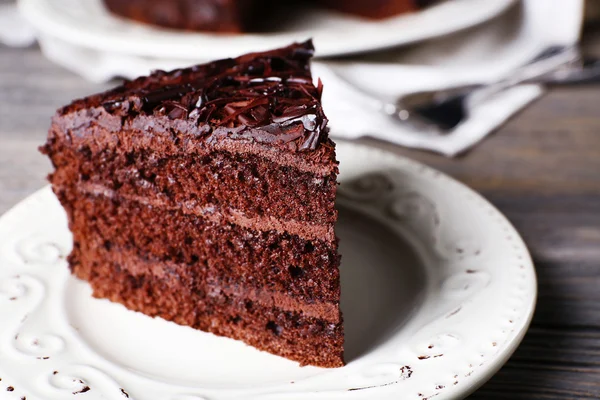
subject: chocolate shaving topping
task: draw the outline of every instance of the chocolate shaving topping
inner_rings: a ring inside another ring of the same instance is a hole
[[[154,114],[157,115],[167,116],[171,119],[180,119],[187,118],[188,114],[188,109],[179,103],[172,101],[166,101],[154,108]]]
[[[101,104],[107,112],[124,117],[141,114],[163,116],[173,119],[192,119],[198,126],[207,125],[211,127],[213,139],[225,137],[235,139],[282,145],[292,151],[304,151],[316,148],[323,138],[327,123],[320,104],[322,89],[321,81],[315,88],[310,72],[309,63],[314,51],[311,41],[268,52],[248,54],[234,59],[227,59],[169,72],[155,71],[149,76],[125,82],[123,86],[106,93]]]

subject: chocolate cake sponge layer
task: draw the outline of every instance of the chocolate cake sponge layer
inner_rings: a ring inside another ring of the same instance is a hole
[[[337,245],[315,240],[305,240],[293,235],[247,229],[234,225],[216,224],[196,215],[187,215],[175,210],[167,210],[118,199],[80,193],[75,190],[56,192],[69,216],[69,223],[75,241],[106,248],[136,248],[140,254],[166,261],[189,264],[190,270],[208,269],[219,274],[230,283],[258,287],[265,287],[309,300],[332,301],[340,299],[339,279]]]
[[[333,236],[333,225],[338,215],[334,207],[336,188],[336,176],[332,174],[322,177],[287,166],[282,166],[253,154],[233,154],[223,151],[195,157],[180,155],[162,159],[153,151],[124,152],[107,150],[95,153],[85,146],[77,150],[62,142],[54,146],[50,155],[55,165],[64,165],[52,175],[52,183],[58,186],[71,185],[75,182],[98,185],[122,195],[158,201],[170,208],[199,208],[209,206],[222,210],[233,209],[244,214],[248,218],[268,216],[283,221],[308,221],[312,224],[329,225],[330,235]]]
[[[250,300],[222,295],[212,297],[200,292],[195,292],[182,285],[177,286],[171,281],[147,274],[133,275],[117,265],[101,259],[85,264],[75,258],[70,266],[74,274],[90,283],[95,297],[108,299],[122,304],[129,309],[215,334],[241,340],[259,349],[297,361],[304,365],[318,365],[324,367],[336,367],[343,366],[343,332],[341,322],[336,324],[271,307],[266,307]]]

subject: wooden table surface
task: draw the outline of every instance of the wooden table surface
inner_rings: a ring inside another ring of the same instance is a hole
[[[600,86],[555,89],[525,110],[469,153],[457,159],[449,159],[432,154],[404,149],[372,140],[362,141],[421,161],[445,172],[480,192],[503,212],[521,233],[528,245],[536,265],[539,283],[539,300],[532,326],[521,346],[503,369],[470,398],[478,399],[600,399]],[[50,171],[49,162],[37,152],[37,147],[44,141],[50,118],[56,108],[74,98],[109,87],[91,84],[44,59],[38,48],[13,49],[0,46],[0,214],[45,184],[44,176]],[[586,33],[586,46],[600,51],[600,34]]]

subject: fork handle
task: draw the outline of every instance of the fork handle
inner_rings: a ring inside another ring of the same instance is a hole
[[[564,51],[558,53],[552,56],[523,66],[514,71],[512,75],[476,90],[468,96],[466,101],[469,108],[474,106],[507,89],[523,83],[538,83],[537,80],[555,71],[560,67],[571,63],[579,58],[579,51],[575,48],[569,48]]]
[[[525,82],[528,83],[534,83],[543,84],[547,86],[552,86],[575,85],[600,83],[600,60],[591,58],[582,60],[582,65],[575,69],[560,69],[549,73],[536,79]]]

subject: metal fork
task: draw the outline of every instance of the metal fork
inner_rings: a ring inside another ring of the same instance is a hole
[[[516,85],[528,83],[539,83],[548,85],[586,83],[593,82],[600,82],[600,63],[597,59],[583,58],[577,47],[549,46],[537,55],[531,61],[515,70],[510,76],[487,85],[466,85],[440,90],[418,92],[405,95],[393,103],[384,101],[370,93],[361,92],[368,97],[378,110],[403,123],[410,124],[417,129],[442,134],[448,133],[468,117],[471,108]]]
[[[600,62],[596,59],[582,57],[576,47],[549,47],[542,52],[527,64],[515,70],[511,76],[488,85],[468,85],[442,90],[413,93],[402,97],[394,104],[389,103],[382,105],[382,110],[392,117],[411,124],[419,128],[427,128],[442,134],[449,132],[467,118],[470,110],[475,106],[510,88],[520,84],[531,83],[539,83],[547,85],[574,84],[600,82]]]

